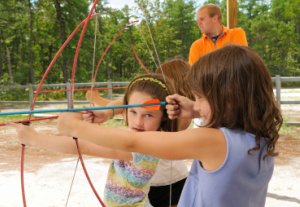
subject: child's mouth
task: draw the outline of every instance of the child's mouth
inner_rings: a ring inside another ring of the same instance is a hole
[[[146,131],[144,129],[132,128],[132,130],[137,132],[141,132]]]

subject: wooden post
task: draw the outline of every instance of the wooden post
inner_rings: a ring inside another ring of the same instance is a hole
[[[108,94],[108,98],[111,99],[112,99],[112,88],[113,88],[111,80],[108,80],[107,82]]]
[[[31,84],[29,84],[28,87],[29,91],[28,89],[29,95],[29,105],[30,107],[33,102],[34,92],[35,94],[34,86]]]
[[[227,27],[229,28],[233,28],[237,26],[237,19],[238,9],[237,0],[227,0]]]
[[[70,93],[72,93],[71,89],[71,85],[70,82],[67,82],[66,85],[66,93],[67,103],[67,107],[70,108],[72,107],[72,99],[71,101],[72,94]]]
[[[276,93],[276,99],[278,103],[280,108],[281,108],[281,82],[280,75],[276,75],[275,79]]]

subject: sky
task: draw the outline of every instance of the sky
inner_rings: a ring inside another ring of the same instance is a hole
[[[122,9],[126,4],[130,7],[136,6],[134,2],[134,0],[108,0],[109,5],[113,8]],[[202,5],[204,1],[205,0],[199,0],[198,3],[200,5]]]
[[[130,7],[135,6],[134,0],[108,0],[109,5],[113,8],[122,9],[126,4]]]

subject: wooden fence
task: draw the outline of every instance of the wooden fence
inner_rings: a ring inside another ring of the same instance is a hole
[[[281,100],[282,88],[282,82],[300,82],[300,77],[281,77],[279,75],[272,77],[272,81],[275,83],[275,87],[274,87],[276,99],[280,105],[283,104],[300,104],[300,94],[299,96],[299,100],[287,101],[289,100]],[[28,91],[28,101],[6,101],[0,100],[0,105],[1,103],[10,104],[26,104],[30,105],[32,103],[34,95],[37,85],[0,85],[0,91],[4,90],[23,89]],[[69,108],[71,98],[70,84],[45,84],[42,86],[42,90],[46,88],[60,88],[66,90],[66,99],[63,101],[37,101],[36,104],[59,104],[66,103]],[[96,82],[93,87],[97,88],[101,87],[106,89],[108,92],[108,98],[112,100],[113,94],[114,89],[127,86],[129,82],[113,82],[109,81],[107,82]],[[91,83],[76,83],[74,87],[75,89],[86,88],[91,88]],[[87,103],[86,99],[79,101],[77,100],[73,103]]]
[[[275,94],[277,102],[281,105],[282,104],[300,104],[300,97],[299,95],[299,100],[291,101],[281,100],[281,88],[282,82],[300,82],[300,77],[281,77],[278,75],[277,75],[271,79],[273,80],[271,81],[275,82]]]
[[[36,85],[0,85],[0,90],[4,90],[23,89],[28,92],[28,100],[24,101],[19,101],[5,100],[7,101],[0,100],[0,104],[27,104],[30,106],[32,102],[38,86]],[[41,88],[42,93],[44,93],[45,89],[48,89],[47,91],[50,92],[49,88],[53,88],[57,89],[52,91],[59,91],[58,90],[62,91],[66,93],[66,99],[62,101],[36,101],[36,104],[61,104],[65,103],[69,107],[71,103],[71,88],[70,83],[66,83],[68,84],[43,84]],[[113,95],[113,90],[117,88],[120,89],[120,88],[124,88],[130,83],[128,82],[113,82],[109,81],[107,82],[98,82],[94,83],[93,88],[96,89],[100,87],[100,91],[102,89],[107,91],[107,97],[108,99],[112,99]],[[92,83],[75,83],[74,85],[74,89],[83,89],[87,90],[92,87]],[[89,103],[85,100],[75,100],[74,103]]]

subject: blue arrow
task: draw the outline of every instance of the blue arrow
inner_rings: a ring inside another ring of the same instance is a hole
[[[28,114],[44,113],[63,112],[75,112],[93,110],[104,110],[109,109],[128,108],[142,107],[153,106],[158,106],[158,105],[162,106],[166,105],[166,102],[160,102],[158,103],[140,104],[123,105],[113,106],[92,107],[82,108],[76,108],[58,109],[54,109],[36,110],[21,111],[9,112],[1,112],[0,115],[1,116],[13,115]]]

